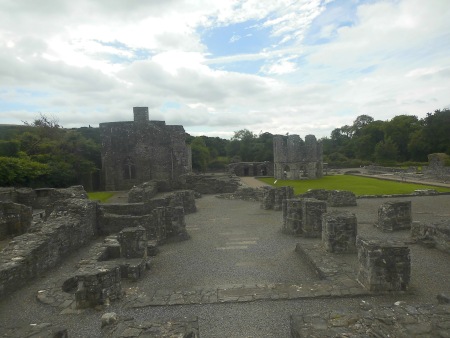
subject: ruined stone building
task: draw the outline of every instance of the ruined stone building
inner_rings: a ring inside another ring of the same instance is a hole
[[[237,176],[273,176],[273,163],[267,161],[265,162],[242,162],[232,163],[228,165],[228,169],[231,174],[235,174]]]
[[[163,121],[149,121],[148,107],[133,107],[134,121],[101,123],[100,128],[102,143],[102,189],[109,191],[126,190],[144,182],[152,180],[167,180],[173,188],[179,187],[179,176],[192,171],[191,152],[185,141],[186,134],[182,125],[168,125]]]
[[[285,136],[279,135],[275,135],[273,140],[274,152],[274,177],[277,179],[288,179],[295,180],[308,178],[309,179],[319,178],[323,176],[323,154],[322,143],[318,141],[314,135],[306,135],[304,141],[297,135],[291,135]]]

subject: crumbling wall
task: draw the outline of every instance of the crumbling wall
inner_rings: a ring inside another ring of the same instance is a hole
[[[265,210],[272,209],[278,211],[282,210],[283,206],[283,200],[290,199],[294,196],[294,192],[292,187],[288,186],[282,187],[263,187],[263,194],[261,202],[261,208]]]
[[[100,130],[102,141],[102,170],[103,186],[105,190],[113,191],[130,189],[136,185],[153,180],[166,180],[173,186],[178,188],[180,184],[179,179],[180,175],[191,172],[191,154],[185,142],[186,133],[181,125],[166,125],[164,121],[149,121],[148,107],[133,107],[134,121],[101,123]]]
[[[415,240],[428,246],[436,247],[438,249],[446,252],[450,254],[450,220],[445,220],[433,223],[425,224],[417,222],[413,222],[411,228],[411,237]]]
[[[236,191],[240,185],[239,178],[235,176],[214,174],[187,174],[180,177],[181,181],[181,185],[182,189],[193,190],[201,194],[209,194],[228,193],[232,193]]]
[[[96,235],[97,203],[86,199],[74,199],[61,200],[48,217],[33,233],[28,233],[15,237],[2,252],[0,259],[0,298],[21,287],[33,279],[41,275],[47,270],[57,265],[67,254],[76,250],[91,241]]]
[[[24,205],[11,202],[0,202],[0,240],[3,240],[9,237],[19,235],[25,233],[31,225],[33,215],[32,214],[32,209],[29,207]]]
[[[238,176],[244,176],[242,177],[249,176],[274,176],[274,164],[270,162],[266,161],[267,162],[242,162],[232,163],[228,165],[228,170],[230,174]]]
[[[274,151],[274,177],[277,179],[286,179],[290,180],[309,179],[319,178],[323,176],[323,152],[322,143],[316,139],[314,135],[306,135],[304,142],[299,135],[291,135],[285,136],[279,135],[275,135],[273,139]]]

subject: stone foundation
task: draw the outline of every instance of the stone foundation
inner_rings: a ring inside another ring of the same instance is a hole
[[[19,235],[25,233],[31,225],[32,221],[32,209],[29,207],[24,205],[11,202],[0,202],[0,240]]]
[[[338,207],[355,206],[357,205],[356,198],[355,194],[350,191],[346,191],[334,190],[329,192],[328,199],[328,205],[334,207]]]
[[[410,281],[411,265],[409,248],[402,243],[381,241],[375,239],[371,240],[358,237],[357,242],[359,269],[357,280],[367,289],[371,291],[403,291],[407,290]]]
[[[395,231],[399,230],[410,229],[412,224],[411,207],[411,201],[390,201],[392,202],[387,202],[381,205],[378,210],[378,223],[375,224],[381,230],[387,232]]]
[[[231,175],[209,174],[188,174],[180,176],[182,189],[186,189],[193,190],[201,194],[233,193],[237,190],[240,185],[240,181],[238,177]]]
[[[282,210],[283,200],[293,198],[294,194],[292,187],[287,186],[285,187],[278,187],[274,188],[268,187],[269,188],[264,188],[263,193],[261,204],[261,208],[265,210],[274,209],[272,210],[278,211]]]
[[[411,237],[415,240],[429,247],[435,247],[440,250],[450,253],[450,220],[443,221],[430,224],[423,224],[416,222],[412,222],[411,233]]]
[[[137,226],[139,227],[134,227],[126,228],[121,231],[118,236],[118,241],[120,244],[121,257],[129,259],[132,258],[147,258],[147,236],[146,231],[143,227]]]
[[[334,253],[353,253],[357,252],[356,248],[357,226],[357,220],[355,214],[348,212],[332,211],[325,213],[323,216],[322,231],[322,241],[326,251]]]
[[[112,301],[119,300],[122,296],[121,275],[119,267],[107,268],[102,267],[98,268],[88,268],[84,270],[80,270],[73,280],[76,282],[75,299],[76,308],[81,309],[95,307],[98,305],[105,305]]]
[[[283,224],[282,231],[285,233],[300,236],[307,237],[320,238],[322,235],[322,216],[326,211],[326,202],[307,198],[301,199],[285,199],[283,203]]]

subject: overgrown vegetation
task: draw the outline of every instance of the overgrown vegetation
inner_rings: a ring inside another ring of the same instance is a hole
[[[293,186],[295,194],[301,194],[311,189],[342,190],[352,191],[356,195],[371,195],[394,194],[409,194],[418,189],[433,189],[439,192],[450,192],[450,188],[445,188],[419,184],[415,184],[364,177],[348,175],[337,175],[333,176],[325,176],[321,179],[307,180],[299,180],[295,181],[289,180],[276,180],[273,178],[260,178],[260,180],[271,185],[279,187],[282,186]]]
[[[101,144],[99,129],[85,127],[74,129],[64,129],[55,118],[40,114],[32,123],[25,122],[23,126],[0,126],[0,186],[63,187],[75,184],[83,184],[86,190],[96,190],[101,164],[100,148]],[[419,167],[427,164],[427,155],[431,153],[440,153],[450,155],[450,108],[429,113],[422,119],[409,115],[400,115],[386,121],[375,120],[369,115],[359,115],[351,126],[347,125],[334,129],[329,137],[322,137],[324,160],[330,168],[354,168],[371,164],[406,167],[411,166]],[[191,146],[193,169],[198,172],[226,170],[228,164],[234,162],[254,162],[273,161],[273,135],[264,131],[258,135],[247,129],[236,131],[230,140],[204,136],[188,136],[186,142]]]
[[[114,196],[114,193],[112,192],[88,192],[88,198],[91,200],[98,200],[103,203],[105,202],[113,196]]]

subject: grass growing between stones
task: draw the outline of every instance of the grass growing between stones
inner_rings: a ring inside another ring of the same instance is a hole
[[[90,200],[98,200],[101,202],[105,202],[115,194],[112,192],[89,192],[87,193]]]
[[[384,180],[350,175],[337,175],[335,176],[326,176],[320,179],[308,180],[277,180],[276,184],[274,178],[259,178],[259,180],[276,187],[287,186],[293,186],[295,194],[301,194],[310,189],[345,190],[351,191],[357,195],[372,195],[395,194],[409,194],[418,189],[433,189],[439,192],[450,192],[449,188],[438,187],[434,186],[401,182]]]

